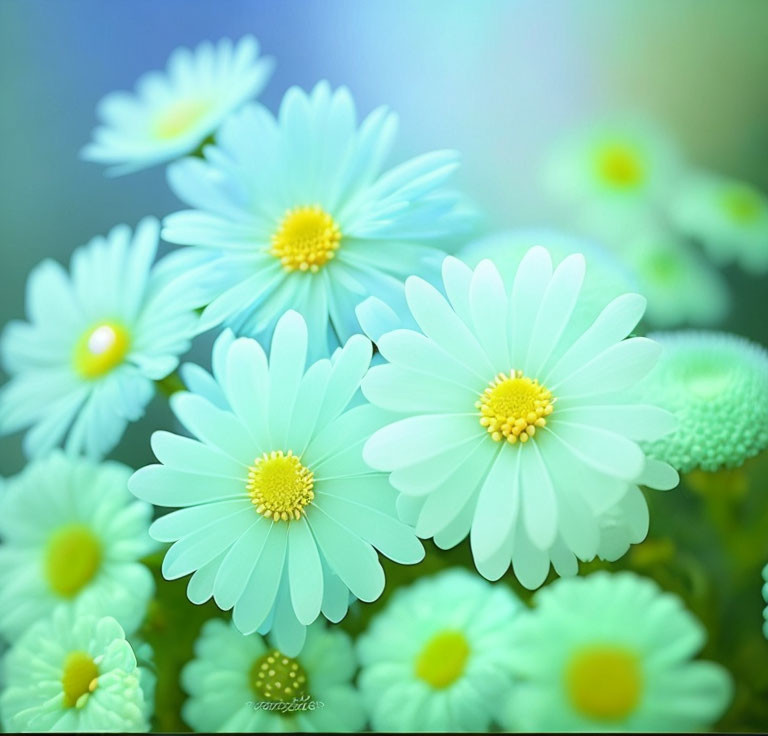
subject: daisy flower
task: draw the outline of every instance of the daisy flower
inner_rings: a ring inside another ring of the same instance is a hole
[[[649,335],[664,348],[661,359],[655,368],[638,387],[636,394],[643,399],[667,408],[678,417],[678,429],[672,433],[646,445],[649,454],[670,464],[685,473],[696,468],[711,472],[723,467],[730,468],[739,466],[768,446],[768,354],[764,348],[742,337],[726,333],[703,331],[668,332]]]
[[[768,563],[763,569],[762,574],[764,582],[762,589],[762,594],[766,605],[763,611],[763,616],[764,620],[763,627],[763,632],[766,638],[768,638]]]
[[[353,308],[369,294],[394,305],[403,303],[401,280],[411,273],[422,273],[443,259],[434,246],[442,236],[454,235],[467,218],[457,206],[458,198],[442,187],[458,164],[455,152],[439,151],[423,155],[382,173],[382,168],[394,140],[397,118],[383,107],[376,109],[357,126],[354,102],[345,87],[332,92],[327,82],[320,82],[309,95],[294,86],[285,94],[277,120],[262,106],[252,105],[224,121],[215,146],[205,147],[204,160],[190,157],[169,167],[169,183],[177,195],[193,209],[169,215],[164,222],[163,237],[170,242],[193,246],[199,251],[198,266],[179,276],[187,291],[197,294],[200,305],[206,305],[200,329],[207,329],[225,322],[238,332],[259,338],[270,331],[279,316],[290,307],[302,314],[310,327],[312,356],[321,357],[359,331]]]
[[[48,618],[36,622],[12,648],[4,659],[6,686],[0,698],[0,707],[4,728],[11,732],[29,731],[46,732],[145,732],[149,730],[143,693],[139,683],[140,673],[134,654],[119,624],[111,617],[97,618],[60,607]]]
[[[396,591],[384,610],[373,618],[366,632],[358,638],[357,649],[361,664],[360,688],[370,714],[373,729],[380,731],[484,731],[488,729],[496,703],[507,698],[514,685],[508,661],[513,629],[523,606],[506,586],[492,585],[463,569],[455,567]]]
[[[307,628],[321,613],[335,623],[346,615],[350,592],[359,600],[374,601],[384,588],[384,575],[376,550],[399,563],[412,564],[422,559],[424,552],[412,529],[396,519],[395,493],[384,474],[372,471],[362,460],[362,445],[372,431],[389,421],[392,415],[364,402],[350,408],[371,359],[371,343],[361,335],[355,336],[330,359],[321,359],[304,371],[308,347],[307,325],[299,314],[289,310],[275,328],[269,360],[257,341],[240,337],[214,352],[214,376],[228,402],[223,409],[202,395],[184,392],[170,398],[173,412],[196,440],[157,431],[152,438],[153,450],[162,464],[139,469],[128,484],[136,496],[161,506],[182,508],[155,521],[149,532],[156,540],[174,543],[163,560],[163,575],[169,580],[193,573],[187,590],[191,602],[201,603],[212,597],[223,610],[233,609],[233,622],[243,634],[272,632],[278,649],[293,657],[301,648]]]
[[[633,269],[639,282],[639,292],[649,299],[645,319],[657,328],[667,328],[684,324],[709,325],[721,322],[726,316],[730,307],[730,296],[726,282],[721,274],[678,237],[661,232],[647,232],[631,240],[623,251],[623,257]]]
[[[581,254],[569,256],[554,270],[546,249],[536,246],[524,256],[509,290],[491,261],[483,261],[473,270],[451,256],[442,264],[446,298],[419,277],[408,278],[405,288],[408,305],[421,331],[395,330],[381,336],[376,345],[389,364],[373,367],[362,382],[363,395],[374,405],[406,416],[373,433],[362,453],[369,466],[391,473],[390,481],[418,510],[416,533],[449,548],[470,534],[472,551],[478,570],[491,580],[500,577],[512,563],[516,575],[526,587],[538,587],[546,576],[552,556],[591,559],[601,542],[596,517],[622,499],[630,487],[639,484],[661,489],[677,485],[677,473],[665,463],[647,459],[637,441],[660,438],[675,427],[674,417],[662,408],[625,400],[624,392],[635,385],[655,364],[661,347],[645,337],[625,338],[640,320],[646,300],[630,293],[614,299],[579,337],[568,337],[568,323],[577,301],[585,267]]]
[[[64,441],[67,452],[100,458],[116,445],[129,422],[139,419],[154,393],[154,381],[164,378],[176,368],[179,355],[188,349],[198,318],[182,294],[168,284],[167,267],[163,262],[152,268],[158,244],[159,223],[151,217],[140,222],[133,236],[127,225],[116,226],[105,239],[99,236],[73,254],[69,275],[58,263],[47,259],[32,271],[27,286],[27,310],[29,322],[14,321],[6,326],[0,345],[4,367],[11,379],[0,391],[0,432],[5,434],[31,427],[24,439],[24,451],[31,457],[42,456]]]
[[[329,629],[320,620],[308,628],[305,646],[297,657],[290,657],[271,647],[257,634],[243,636],[234,626],[219,619],[210,619],[204,626],[195,646],[195,658],[183,668],[181,679],[182,687],[190,696],[181,710],[184,719],[194,730],[202,732],[354,732],[362,730],[366,719],[360,696],[351,684],[357,665],[349,636],[338,628]]]
[[[102,124],[94,130],[93,141],[84,147],[80,155],[87,160],[109,165],[108,173],[115,175],[129,173],[178,158],[194,151],[217,130],[225,117],[259,94],[271,75],[273,68],[272,58],[259,57],[259,43],[251,36],[245,36],[235,43],[225,37],[215,45],[206,40],[193,49],[179,47],[171,54],[164,72],[154,71],[145,74],[137,81],[135,92],[111,92],[98,103],[97,112]]]
[[[735,261],[745,270],[758,274],[768,272],[768,197],[747,183],[713,175],[702,174],[691,178],[682,186],[679,196],[672,202],[670,214],[683,232],[701,242],[709,255],[717,264],[724,264]]]
[[[705,630],[675,596],[662,592],[654,582],[629,573],[609,574],[601,571],[586,577],[558,580],[535,594],[534,608],[517,619],[507,656],[518,682],[501,721],[505,729],[532,731],[697,731],[710,726],[721,716],[730,702],[732,687],[728,673],[718,664],[692,659],[705,643]]]
[[[139,626],[154,588],[151,573],[138,560],[156,548],[148,534],[152,508],[147,504],[136,500],[126,491],[131,469],[114,462],[96,464],[84,459],[72,459],[56,451],[47,458],[30,464],[22,473],[6,482],[0,501],[0,634],[12,640],[18,637],[31,623],[48,615],[55,607],[76,608],[90,614],[114,616],[129,634]]]

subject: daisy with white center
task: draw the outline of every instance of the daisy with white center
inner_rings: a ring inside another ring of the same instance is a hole
[[[362,730],[366,719],[361,699],[351,682],[357,667],[351,640],[347,634],[338,628],[329,629],[320,621],[309,627],[305,645],[298,656],[290,657],[271,647],[257,634],[243,636],[234,626],[218,618],[205,623],[195,646],[195,658],[183,668],[181,678],[182,686],[190,696],[182,710],[184,720],[198,732],[354,732]]]
[[[768,271],[768,197],[751,185],[740,181],[708,174],[701,174],[688,179],[671,205],[670,213],[677,224],[686,234],[701,242],[711,258],[718,264],[736,262],[744,269],[756,274],[762,274]]]
[[[417,515],[416,532],[446,548],[457,544],[471,532],[471,545],[477,569],[490,580],[500,577],[512,563],[516,576],[529,588],[538,587],[547,575],[550,559],[560,558],[559,567],[575,567],[574,555],[583,560],[595,556],[601,540],[597,518],[615,505],[639,484],[666,490],[678,484],[677,472],[664,463],[646,458],[637,441],[661,437],[676,427],[673,415],[659,407],[626,401],[622,396],[654,366],[661,348],[642,336],[626,339],[641,317],[646,301],[637,294],[622,295],[608,304],[590,327],[575,338],[566,330],[585,274],[582,255],[569,256],[554,271],[548,251],[537,246],[525,254],[509,292],[493,263],[483,260],[474,271],[452,256],[442,264],[446,297],[420,278],[412,277],[405,283],[409,307],[421,331],[395,330],[381,336],[376,345],[389,364],[373,367],[362,383],[363,394],[376,406],[408,415],[375,432],[365,445],[363,457],[371,467],[389,472],[392,485],[399,490]],[[636,504],[646,508],[641,493]]]
[[[111,617],[99,618],[59,607],[49,618],[35,622],[4,658],[5,688],[0,697],[0,710],[3,726],[8,732],[147,732],[149,728],[140,677],[134,654],[119,624]]]
[[[26,455],[40,457],[64,441],[67,452],[101,458],[117,444],[129,422],[139,419],[154,393],[155,383],[176,369],[179,355],[187,350],[199,319],[183,294],[170,285],[164,261],[152,268],[158,245],[159,223],[150,217],[139,223],[134,235],[126,225],[116,226],[106,238],[99,236],[73,254],[69,274],[57,263],[47,259],[32,271],[27,286],[27,309],[29,322],[13,321],[6,326],[0,345],[4,367],[11,379],[0,391],[0,432],[5,434],[32,427],[23,440]]]
[[[463,569],[457,568],[444,571],[396,592],[384,610],[373,618],[366,632],[358,639],[357,648],[361,663],[360,688],[371,716],[373,729],[379,731],[486,731],[500,701],[506,700],[514,688],[509,656],[514,627],[523,607],[511,591],[503,585],[492,585]]]
[[[728,672],[718,664],[693,659],[705,642],[705,629],[683,606],[678,597],[662,592],[654,582],[629,573],[610,574],[601,571],[588,577],[558,580],[535,594],[534,608],[517,619],[507,657],[518,682],[500,720],[505,729],[533,732],[548,731],[647,731],[698,731],[713,725],[731,702],[732,686]]]
[[[135,93],[112,92],[100,101],[96,112],[103,123],[94,130],[92,142],[85,146],[81,154],[84,159],[109,165],[108,173],[115,175],[128,173],[176,159],[195,150],[218,129],[225,117],[259,94],[271,75],[274,66],[271,58],[259,56],[259,44],[253,36],[245,36],[235,43],[226,38],[215,44],[205,40],[194,49],[179,47],[171,54],[164,72],[154,71],[143,75],[136,84]]]
[[[323,357],[359,330],[353,308],[368,295],[379,296],[392,305],[403,305],[402,280],[409,274],[437,268],[443,256],[435,247],[443,236],[455,235],[468,220],[457,208],[458,198],[443,187],[458,164],[455,152],[440,151],[422,155],[387,171],[381,172],[395,137],[396,116],[382,107],[369,114],[358,127],[354,102],[345,87],[334,91],[323,81],[309,94],[295,87],[286,92],[277,120],[262,106],[252,105],[225,121],[213,146],[206,147],[203,160],[191,157],[169,167],[169,183],[177,195],[193,209],[169,215],[164,222],[163,237],[170,242],[193,246],[199,253],[199,266],[178,277],[205,308],[200,329],[207,329],[225,322],[239,332],[257,337],[269,334],[279,316],[288,308],[295,308],[308,322],[312,356]]]
[[[137,560],[156,549],[148,533],[152,509],[148,504],[135,500],[126,489],[131,469],[113,462],[95,464],[83,459],[71,459],[57,452],[43,460],[32,463],[19,475],[5,482],[0,503],[0,634],[13,641],[32,623],[46,616],[57,606],[79,610],[90,615],[113,615],[129,634],[139,626],[154,588],[151,572]]]
[[[392,419],[392,415],[357,399],[360,382],[369,365],[372,349],[369,340],[358,334],[331,358],[318,361],[305,370],[308,347],[307,326],[301,316],[291,310],[280,319],[274,332],[269,360],[256,340],[223,334],[224,347],[214,351],[214,376],[227,402],[224,409],[201,395],[179,392],[170,401],[177,418],[197,439],[157,431],[152,438],[153,450],[162,464],[139,469],[128,484],[135,495],[156,505],[182,508],[155,521],[149,533],[158,541],[175,542],[163,560],[163,575],[170,580],[193,573],[187,590],[191,602],[202,603],[212,596],[223,610],[233,609],[234,623],[243,634],[271,632],[278,648],[291,657],[301,650],[307,627],[321,614],[336,623],[346,615],[350,592],[359,600],[374,601],[384,589],[384,575],[376,550],[402,564],[418,563],[425,552],[411,529],[396,519],[395,493],[385,474],[372,471],[362,460],[362,445],[372,432]]]

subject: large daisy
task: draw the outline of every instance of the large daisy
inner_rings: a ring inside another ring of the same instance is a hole
[[[518,682],[503,710],[502,724],[506,729],[526,731],[614,731],[698,731],[711,725],[722,715],[731,700],[732,686],[728,673],[716,663],[693,660],[705,641],[705,630],[675,596],[662,592],[654,582],[629,573],[608,574],[600,571],[587,577],[557,581],[535,594],[534,608],[517,619],[507,657]]]
[[[664,409],[623,399],[623,392],[635,385],[655,364],[661,347],[645,337],[626,338],[641,317],[646,301],[636,294],[622,295],[608,304],[589,328],[575,338],[568,338],[567,326],[578,297],[585,269],[582,255],[569,256],[553,271],[549,252],[537,246],[525,255],[509,291],[492,262],[483,260],[474,271],[455,258],[447,257],[442,268],[446,297],[424,281],[414,276],[406,282],[407,303],[421,331],[395,330],[381,336],[376,345],[389,364],[373,367],[362,383],[363,394],[376,406],[408,415],[375,432],[365,445],[363,456],[371,467],[390,472],[390,482],[418,508],[417,534],[456,544],[471,531],[471,546],[478,569],[493,580],[511,564],[523,584],[535,588],[546,576],[552,551],[589,559],[601,543],[596,517],[616,504],[636,484],[667,489],[677,484],[677,473],[667,464],[647,458],[637,441],[661,437],[675,427],[674,417]]]
[[[112,92],[100,101],[96,112],[103,123],[93,131],[93,141],[84,147],[81,155],[85,159],[109,165],[111,174],[124,174],[177,158],[194,151],[219,127],[225,117],[259,94],[271,75],[273,63],[270,58],[259,57],[259,43],[251,36],[245,36],[235,43],[226,38],[215,44],[205,40],[194,49],[179,47],[171,54],[164,72],[155,71],[145,74],[137,81],[135,92]]]
[[[187,350],[198,319],[184,295],[168,284],[168,266],[162,262],[153,268],[158,242],[159,224],[154,218],[142,220],[133,235],[126,225],[117,226],[105,237],[98,237],[73,253],[69,275],[58,263],[47,259],[32,271],[27,286],[28,322],[14,321],[6,326],[0,345],[5,369],[12,378],[0,391],[0,432],[9,433],[31,426],[23,441],[26,454],[40,457],[64,441],[67,451],[100,458],[117,444],[128,422],[139,419],[154,392],[154,381],[164,378],[176,368],[179,355]]]
[[[338,628],[329,629],[320,620],[308,628],[305,646],[297,657],[288,656],[271,647],[257,634],[243,636],[234,626],[219,619],[212,619],[205,624],[195,646],[195,658],[184,667],[181,677],[182,686],[190,696],[183,707],[183,717],[190,726],[201,732],[263,732],[329,731],[356,732],[362,730],[366,720],[362,700],[351,682],[357,667],[351,640],[347,634]]]
[[[457,197],[443,188],[457,164],[457,155],[450,151],[430,152],[382,173],[382,169],[395,137],[396,117],[384,108],[375,109],[358,127],[354,102],[345,87],[334,91],[323,81],[309,94],[293,87],[285,94],[277,120],[262,106],[252,105],[228,119],[220,129],[215,146],[205,147],[204,160],[188,158],[169,167],[169,183],[178,196],[193,209],[170,215],[164,222],[163,237],[170,242],[194,246],[199,250],[199,265],[179,278],[206,308],[202,316],[202,330],[224,322],[256,338],[269,331],[285,309],[294,308],[304,316],[310,329],[312,355],[320,357],[359,331],[353,308],[371,293],[396,306],[403,302],[401,280],[411,273],[423,273],[442,259],[434,247],[442,236],[454,234],[466,218],[456,210]]]
[[[126,488],[131,469],[113,462],[95,464],[84,459],[72,459],[57,452],[43,460],[32,463],[19,475],[5,482],[0,503],[0,633],[10,639],[16,638],[31,624],[47,615],[57,606],[81,610],[90,614],[115,617],[130,635],[143,619],[154,586],[151,574],[138,560],[156,548],[148,533],[152,507],[133,498]]]
[[[361,661],[360,688],[370,713],[373,729],[380,731],[486,731],[499,701],[507,699],[514,686],[509,657],[513,629],[523,606],[505,585],[492,585],[463,569],[455,568],[440,573],[396,592],[383,611],[375,616],[356,644]]]
[[[306,322],[291,310],[280,319],[274,333],[269,360],[256,340],[239,338],[215,353],[214,374],[228,404],[223,409],[202,395],[181,392],[170,399],[174,413],[196,440],[158,431],[152,438],[153,450],[162,464],[143,468],[134,475],[129,486],[137,496],[158,505],[182,508],[155,521],[149,533],[157,540],[174,543],[163,560],[163,573],[169,580],[193,573],[187,592],[191,601],[201,604],[212,596],[223,610],[233,609],[233,622],[243,634],[272,631],[278,649],[293,657],[301,648],[307,627],[321,614],[335,623],[346,615],[350,592],[363,601],[374,601],[384,589],[384,575],[376,550],[401,563],[417,563],[425,554],[412,529],[396,519],[395,493],[384,474],[373,471],[362,461],[362,446],[373,430],[390,420],[392,415],[355,398],[370,361],[371,343],[358,334],[330,359],[321,359],[305,370],[308,342]]]

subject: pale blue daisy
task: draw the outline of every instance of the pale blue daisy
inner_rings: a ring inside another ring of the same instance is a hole
[[[73,253],[69,274],[55,261],[45,260],[32,271],[27,286],[27,310],[29,322],[13,321],[6,326],[0,345],[4,367],[12,378],[0,391],[0,432],[5,434],[32,427],[23,440],[26,455],[40,457],[64,441],[66,451],[100,458],[116,445],[129,422],[139,419],[155,391],[154,381],[164,378],[176,368],[179,355],[187,350],[199,319],[183,294],[169,284],[168,265],[162,262],[153,268],[158,243],[159,223],[148,217],[140,222],[134,234],[123,224],[112,229],[106,238],[99,236]]]
[[[170,580],[194,573],[187,588],[190,600],[199,604],[212,597],[223,610],[233,609],[233,622],[244,634],[271,632],[278,648],[290,657],[300,651],[307,627],[321,614],[335,623],[346,615],[350,592],[361,601],[376,600],[384,588],[384,575],[376,550],[401,564],[417,563],[425,554],[412,529],[396,519],[395,495],[384,474],[371,470],[362,460],[362,445],[372,432],[392,419],[392,415],[364,402],[350,409],[371,359],[371,342],[358,334],[330,359],[321,359],[305,370],[308,347],[307,323],[291,310],[280,319],[274,333],[269,360],[256,340],[225,335],[223,346],[214,351],[214,375],[226,401],[226,409],[200,394],[176,393],[170,403],[178,419],[197,440],[157,431],[152,438],[153,450],[162,464],[139,469],[128,484],[136,496],[161,506],[184,507],[157,520],[149,532],[159,541],[174,542],[163,562],[163,575]]]
[[[312,356],[321,357],[360,330],[353,309],[368,295],[378,296],[391,305],[403,305],[402,281],[408,274],[428,272],[441,261],[440,238],[454,234],[468,222],[457,197],[443,187],[458,164],[455,152],[439,151],[423,155],[381,173],[395,136],[396,116],[385,108],[377,108],[357,126],[354,102],[345,87],[332,92],[328,83],[320,82],[309,95],[294,86],[285,94],[277,120],[262,106],[251,105],[228,119],[220,129],[215,146],[205,146],[204,159],[188,158],[169,167],[169,183],[177,195],[193,209],[169,215],[164,222],[163,237],[170,242],[195,246],[189,261],[198,265],[179,277],[188,292],[196,293],[201,306],[206,305],[200,329],[207,329],[225,322],[238,332],[256,337],[267,336],[282,312],[294,308],[308,321]]]

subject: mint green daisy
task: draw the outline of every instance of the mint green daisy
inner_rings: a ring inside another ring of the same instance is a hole
[[[400,413],[400,418],[375,432],[364,446],[363,457],[370,466],[390,473],[390,483],[401,492],[400,510],[411,513],[418,536],[433,537],[441,548],[453,547],[469,534],[476,567],[488,579],[498,579],[510,566],[523,584],[533,589],[545,580],[551,560],[559,569],[575,569],[576,559],[594,558],[601,543],[598,517],[621,501],[634,486],[669,489],[678,483],[677,473],[665,463],[648,459],[637,442],[660,438],[675,427],[674,417],[664,409],[624,397],[655,364],[661,347],[644,336],[626,339],[641,317],[646,301],[634,293],[611,300],[588,329],[574,335],[567,328],[578,298],[586,264],[580,254],[569,256],[554,270],[547,250],[536,246],[525,255],[509,289],[491,261],[483,261],[473,270],[452,256],[443,263],[443,283],[448,298],[416,276],[406,281],[406,297],[419,331],[398,328],[379,337],[377,347],[389,364],[372,367],[362,384],[363,393],[374,406]]]
[[[509,664],[509,651],[515,625],[523,607],[509,588],[500,584],[492,585],[462,568],[454,568],[421,580],[406,588],[397,590],[383,611],[373,618],[366,632],[358,639],[357,648],[361,664],[360,688],[370,714],[373,729],[379,731],[486,731],[499,702],[507,699],[515,686]]]
[[[662,346],[663,352],[658,364],[637,389],[637,395],[675,413],[679,424],[677,430],[645,445],[648,453],[686,473],[697,468],[711,472],[723,467],[729,468],[738,467],[768,446],[768,354],[764,348],[742,337],[727,333],[691,330],[648,335]]]
[[[195,440],[159,431],[152,436],[152,447],[161,464],[140,469],[128,484],[134,495],[161,506],[181,508],[155,521],[149,532],[157,541],[174,542],[164,558],[162,570],[168,580],[192,574],[187,591],[191,602],[201,603],[212,597],[223,610],[233,609],[234,624],[243,634],[272,632],[277,647],[291,657],[300,651],[307,627],[321,614],[336,623],[346,615],[350,592],[359,600],[374,601],[384,589],[384,575],[376,550],[403,565],[421,561],[424,552],[412,529],[396,519],[395,496],[386,476],[365,466],[361,447],[370,434],[393,416],[358,399],[359,384],[371,361],[371,342],[358,334],[329,359],[322,359],[305,370],[308,347],[307,325],[299,314],[290,310],[277,322],[269,358],[256,340],[224,334],[214,350],[213,373],[227,404],[218,406],[203,394],[180,392],[170,399],[173,411]]]
[[[709,174],[699,174],[688,179],[681,188],[679,195],[670,205],[670,213],[679,228],[702,244],[711,258],[719,265],[736,261],[745,270],[758,274],[768,272],[768,197],[754,187],[744,182]]]
[[[534,608],[517,619],[507,656],[517,683],[504,707],[501,722],[505,729],[533,732],[548,731],[640,731],[697,731],[713,725],[729,705],[732,693],[731,679],[725,669],[713,662],[693,660],[705,642],[706,631],[675,596],[661,591],[655,582],[627,572],[614,574],[599,571],[587,577],[557,580],[534,595]]]
[[[5,689],[0,696],[0,711],[4,728],[10,732],[145,732],[149,729],[139,671],[134,654],[119,624],[111,617],[98,618],[59,606],[51,617],[35,622],[4,658]]]
[[[106,237],[97,237],[73,253],[69,274],[56,262],[46,259],[33,270],[27,284],[28,322],[14,321],[6,326],[0,343],[3,365],[11,380],[0,390],[0,433],[7,434],[31,427],[24,439],[24,450],[30,457],[41,457],[63,442],[68,452],[98,458],[109,452],[119,441],[128,423],[139,419],[154,393],[154,381],[164,378],[176,368],[179,355],[187,350],[199,319],[182,293],[168,284],[168,263],[176,262],[174,258],[152,267],[158,244],[159,223],[153,218],[144,218],[133,233],[125,225],[116,226]]]
[[[85,146],[81,154],[84,159],[109,165],[108,173],[115,175],[128,173],[178,158],[195,150],[220,126],[225,117],[259,94],[271,75],[274,64],[271,58],[259,57],[259,42],[249,34],[235,43],[226,37],[215,44],[205,40],[194,49],[179,47],[171,54],[164,72],[155,71],[145,74],[137,81],[135,92],[111,92],[98,103],[97,112],[102,124],[94,130],[92,142]]]
[[[191,246],[188,259],[197,266],[178,274],[186,292],[195,295],[203,310],[201,330],[225,324],[239,333],[267,340],[276,321],[289,307],[297,310],[309,324],[311,356],[323,357],[359,331],[354,309],[367,295],[378,296],[391,305],[404,308],[402,282],[407,275],[438,269],[443,238],[460,234],[469,219],[445,184],[459,163],[455,151],[438,151],[420,156],[386,171],[382,170],[395,138],[397,118],[384,107],[377,108],[358,125],[354,101],[345,87],[332,91],[327,82],[321,82],[308,94],[294,86],[285,93],[277,118],[260,105],[251,105],[226,120],[217,135],[216,145],[204,148],[204,159],[188,158],[169,167],[169,182],[176,195],[191,208],[166,217],[162,236],[169,242]]]
[[[34,462],[17,476],[6,481],[0,500],[0,634],[11,640],[18,638],[29,625],[48,615],[57,607],[76,609],[90,615],[114,617],[130,635],[137,628],[143,618],[154,588],[151,572],[138,560],[155,549],[156,545],[148,535],[152,507],[133,498],[126,488],[131,469],[114,462],[96,464],[84,459],[73,459],[56,451],[46,459]]]
[[[362,730],[366,719],[360,696],[351,683],[357,667],[350,637],[338,628],[329,629],[320,620],[308,628],[305,645],[298,656],[288,656],[270,646],[257,634],[243,636],[234,626],[219,619],[210,619],[204,626],[195,646],[195,658],[184,667],[181,677],[182,686],[190,696],[183,706],[182,714],[188,725],[199,732],[354,732]]]

